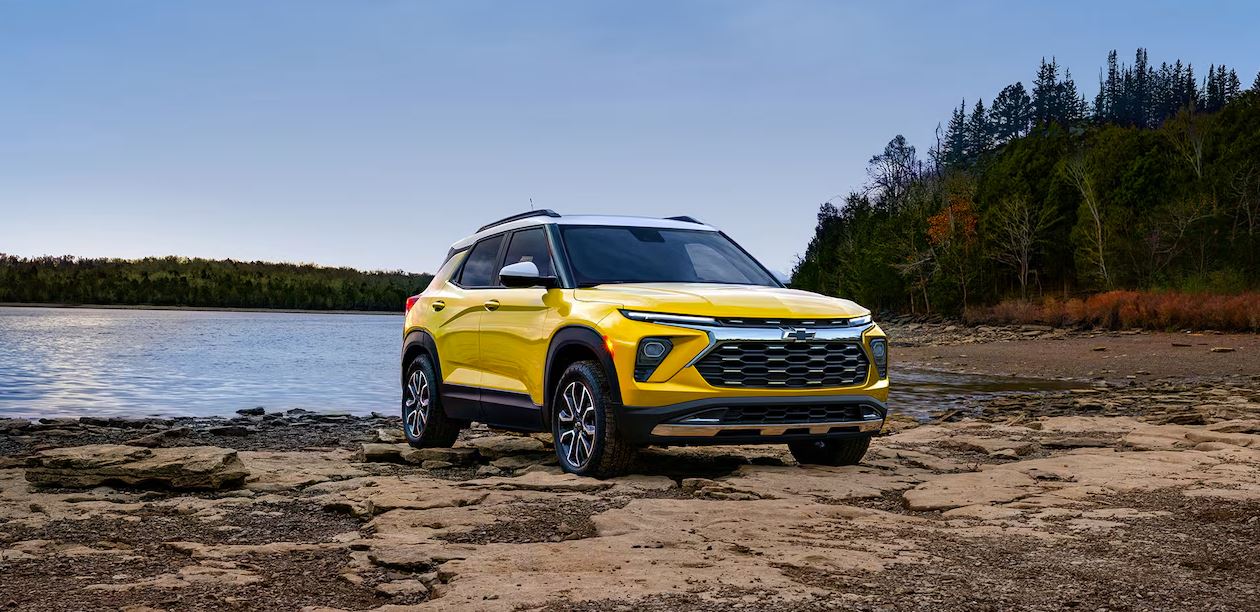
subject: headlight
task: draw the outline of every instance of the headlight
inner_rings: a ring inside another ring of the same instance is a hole
[[[711,317],[635,311],[621,310],[621,314],[627,318],[638,321],[651,322],[669,324],[696,325],[717,325],[717,320]]]
[[[887,341],[882,338],[877,338],[870,341],[870,348],[880,379],[887,378],[888,356],[888,348]]]
[[[848,326],[862,326],[870,324],[872,320],[872,316],[869,314],[848,319]]]

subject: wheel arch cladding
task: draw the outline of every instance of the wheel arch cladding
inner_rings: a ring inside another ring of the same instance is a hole
[[[441,365],[437,355],[436,345],[431,335],[426,330],[413,330],[406,335],[404,339],[400,372],[400,383],[406,385],[406,370],[411,361],[421,354],[428,355],[439,385],[442,381]]]
[[[609,391],[614,401],[620,403],[621,399],[619,381],[613,361],[605,348],[603,338],[595,329],[584,326],[569,326],[561,329],[553,336],[548,349],[545,371],[544,404],[544,421],[550,427],[551,395],[568,365],[578,361],[594,358],[602,367],[610,385]]]

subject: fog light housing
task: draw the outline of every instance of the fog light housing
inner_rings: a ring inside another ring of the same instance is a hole
[[[886,339],[879,338],[871,341],[870,346],[871,353],[880,378],[883,379],[887,377],[888,356],[888,348]]]
[[[668,338],[654,337],[648,337],[641,340],[637,348],[634,372],[634,379],[638,382],[646,382],[672,350],[672,343]]]

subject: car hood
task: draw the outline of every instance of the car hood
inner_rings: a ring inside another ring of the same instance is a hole
[[[810,292],[776,287],[701,283],[629,283],[625,284],[608,284],[574,290],[576,300],[614,304],[626,309],[665,313],[723,317],[778,318],[845,318],[869,314],[868,310],[849,300],[824,296]]]

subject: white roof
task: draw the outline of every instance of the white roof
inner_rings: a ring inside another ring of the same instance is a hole
[[[643,227],[708,231],[718,231],[717,229],[706,224],[650,217],[601,215],[565,215],[556,217],[541,215],[516,220],[493,226],[456,242],[451,248],[458,250],[471,245],[481,238],[503,232],[521,228],[548,224],[565,225],[579,225]]]

